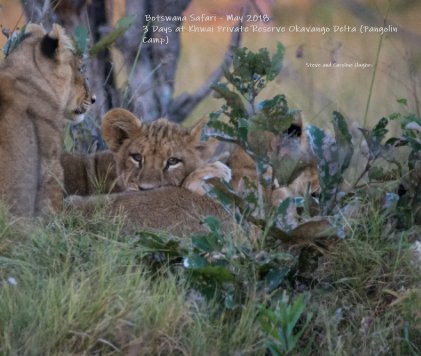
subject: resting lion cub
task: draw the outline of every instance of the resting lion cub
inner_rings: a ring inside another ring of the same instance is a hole
[[[40,212],[55,211],[61,207],[63,200],[62,187],[63,173],[60,162],[63,129],[66,120],[76,121],[80,120],[87,108],[95,99],[90,94],[85,81],[80,71],[82,61],[74,54],[71,42],[59,25],[53,25],[52,31],[48,33],[39,25],[29,24],[26,29],[23,40],[11,54],[5,59],[0,68],[0,196],[14,216],[30,217]]]
[[[102,135],[110,150],[86,156],[71,154],[63,154],[61,159],[65,174],[65,190],[68,195],[91,195],[97,193],[107,193],[127,191],[146,191],[168,186],[183,187],[201,195],[206,194],[206,180],[210,178],[222,178],[229,182],[231,178],[230,168],[219,162],[207,163],[207,158],[212,148],[200,140],[204,123],[200,122],[190,130],[165,119],[161,119],[151,122],[143,123],[131,113],[125,109],[117,108],[109,111],[102,120]]]
[[[69,194],[91,195],[87,197],[71,195],[66,199],[67,205],[90,214],[98,207],[105,204],[105,211],[112,216],[122,213],[127,217],[126,229],[133,230],[141,228],[158,229],[177,234],[184,234],[202,231],[201,219],[207,215],[213,215],[227,222],[231,220],[221,205],[206,196],[202,196],[206,190],[206,180],[210,178],[222,178],[229,181],[231,177],[229,168],[219,162],[208,164],[205,157],[209,154],[207,144],[200,141],[203,123],[199,123],[190,130],[161,118],[153,122],[143,123],[131,113],[123,109],[113,109],[106,114],[102,122],[102,135],[110,150],[87,156],[81,156],[66,154],[61,157],[65,173],[65,188]],[[121,192],[116,194],[100,195],[92,195],[99,185],[99,192]]]
[[[184,235],[206,231],[203,221],[204,216],[216,216],[222,223],[222,228],[229,232],[233,230],[232,224],[233,220],[220,204],[208,197],[194,193],[182,187],[168,186],[146,191],[131,191],[119,193],[102,195],[93,195],[88,197],[74,196],[69,196],[65,201],[70,209],[82,211],[84,215],[91,215],[99,208],[111,217],[122,215],[126,217],[124,229],[130,232],[135,232],[141,229],[156,230],[179,235]]]

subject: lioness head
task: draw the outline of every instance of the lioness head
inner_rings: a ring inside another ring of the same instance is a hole
[[[164,119],[159,119],[155,121],[145,123],[126,110],[118,108],[110,111],[105,115],[102,121],[102,135],[109,148],[114,154],[118,174],[121,186],[129,190],[147,190],[165,186],[181,186],[185,178],[192,172],[204,164],[202,155],[206,148],[205,144],[200,142],[201,131],[204,123],[200,122],[190,130]]]
[[[91,95],[85,79],[83,75],[83,69],[82,58],[76,54],[73,48],[71,40],[66,35],[63,28],[55,23],[48,34],[41,25],[29,24],[26,28],[23,41],[18,46],[7,58],[14,66],[22,71],[22,75],[28,76],[27,80],[34,82],[36,81],[40,90],[44,95],[46,101],[53,102],[59,111],[63,114],[66,119],[76,122],[81,121],[90,104],[95,103],[95,96]]]

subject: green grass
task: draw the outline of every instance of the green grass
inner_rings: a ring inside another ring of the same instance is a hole
[[[74,353],[135,354],[226,355],[230,354],[261,355],[265,352],[265,334],[262,330],[257,316],[262,303],[270,307],[269,301],[277,292],[268,293],[248,287],[249,294],[240,308],[227,310],[215,300],[208,300],[192,288],[188,276],[179,262],[163,263],[157,268],[150,264],[151,253],[139,243],[139,236],[126,235],[122,229],[124,221],[118,218],[112,221],[98,214],[88,220],[76,214],[58,216],[53,221],[34,221],[30,227],[11,221],[3,209],[0,215],[0,355],[54,355]],[[397,232],[388,225],[387,218],[373,206],[367,204],[358,218],[347,221],[351,234],[346,240],[332,243],[330,248],[305,259],[305,274],[298,264],[277,293],[293,296],[304,292],[307,300],[304,313],[297,325],[297,332],[309,314],[313,316],[292,354],[346,355],[350,354],[373,355],[385,354],[408,355],[421,353],[421,293],[419,288],[420,272],[413,262],[410,234]],[[253,266],[236,264],[236,268],[245,268],[237,274],[249,273]],[[229,243],[240,244],[247,237],[238,237]],[[312,259],[317,259],[316,268],[308,268]]]
[[[349,223],[352,230],[351,236],[335,245],[331,251],[323,257],[323,263],[316,273],[318,286],[312,293],[313,297],[309,308],[317,311],[317,317],[313,326],[316,336],[317,343],[324,352],[321,354],[340,355],[356,354],[365,355],[415,355],[421,353],[421,336],[419,308],[421,301],[421,295],[418,288],[421,276],[419,267],[414,262],[413,252],[410,246],[410,234],[395,231],[380,212],[369,205],[362,207],[361,215]]]
[[[13,229],[2,234],[0,242],[0,354],[36,355],[92,352],[148,354],[191,354],[200,355],[219,354],[225,350],[232,354],[239,349],[253,352],[262,347],[254,320],[256,311],[254,304],[246,305],[234,320],[219,311],[213,303],[203,303],[201,298],[194,298],[183,277],[165,267],[154,273],[142,262],[143,251],[136,245],[136,238],[124,236],[115,224],[97,216],[95,221],[79,224],[74,223],[79,217],[60,217],[44,226],[41,222],[34,227],[34,232],[25,237],[17,238]],[[16,279],[16,286],[7,281],[11,278]],[[1,227],[7,226],[2,214]]]

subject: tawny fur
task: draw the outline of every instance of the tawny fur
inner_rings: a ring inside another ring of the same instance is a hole
[[[77,120],[91,102],[91,97],[83,77],[80,72],[80,61],[73,53],[70,40],[59,25],[53,25],[51,32],[47,33],[41,26],[32,24],[27,26],[26,37],[10,55],[5,59],[0,68],[0,196],[15,216],[31,217],[37,213],[60,210],[63,200],[62,189],[63,173],[60,163],[62,136],[65,120]]]
[[[222,164],[207,164],[206,158],[208,149],[205,143],[200,140],[204,122],[201,121],[191,129],[187,129],[177,124],[164,119],[159,119],[152,122],[143,123],[127,110],[118,108],[108,112],[102,120],[102,133],[103,137],[114,156],[119,185],[127,190],[149,190],[167,186],[181,186],[186,187],[197,193],[203,194],[206,190],[203,186],[206,180],[213,177],[222,178],[229,181],[231,177],[229,168]]]
[[[126,231],[138,231],[141,229],[148,229],[162,231],[178,235],[182,235],[207,231],[203,222],[203,218],[210,215],[219,218],[223,225],[221,226],[228,231],[232,231],[231,224],[232,220],[224,210],[222,206],[207,196],[201,196],[186,189],[181,187],[162,187],[154,190],[143,191],[139,192],[127,192],[115,194],[103,195],[99,195],[87,197],[71,196],[66,199],[67,205],[73,209],[82,210],[84,214],[89,215],[93,213],[102,206],[106,213],[111,216],[124,215],[126,219],[124,226]]]
[[[212,148],[206,143],[200,141],[201,130],[204,123],[200,122],[190,130],[164,119],[159,120],[149,123],[143,123],[131,113],[123,109],[113,109],[104,116],[102,126],[102,134],[110,149],[90,155],[84,155],[64,153],[61,160],[64,171],[65,191],[67,195],[81,195],[85,196],[94,194],[156,189],[163,186],[182,186],[201,195],[205,194],[208,188],[205,182],[211,178],[220,178],[230,182],[231,172],[227,166],[219,162],[206,163]],[[181,161],[171,167],[166,164],[171,157]],[[138,162],[133,159],[133,155],[141,155],[143,162]]]
[[[124,187],[120,186],[118,182],[114,157],[111,151],[107,150],[87,155],[64,152],[61,157],[61,162],[64,172],[64,192],[66,196],[73,195],[88,196],[98,194],[107,194],[125,191]]]
[[[225,227],[232,221],[221,205],[206,196],[206,180],[214,177],[229,180],[231,176],[230,168],[219,162],[207,164],[208,148],[200,139],[203,122],[200,122],[190,130],[163,119],[148,123],[143,123],[131,113],[123,109],[113,109],[104,116],[102,123],[102,134],[110,150],[85,157],[68,154],[63,154],[62,159],[65,175],[65,188],[69,194],[92,195],[88,197],[70,196],[65,200],[69,206],[90,214],[103,204],[106,212],[112,216],[123,214],[127,216],[126,229],[139,229],[144,228],[162,230],[178,235],[202,232],[206,230],[201,222],[204,217],[210,215],[215,216],[222,220]],[[105,192],[121,192],[117,194],[101,195],[93,195],[96,180],[104,182]]]
[[[304,132],[304,123],[301,115],[299,115],[292,124],[297,131],[295,134],[286,134],[277,136],[270,133],[265,133],[265,139],[268,145],[268,154],[270,159],[275,161],[286,154],[299,163],[297,170],[293,172],[293,179],[288,185],[280,186],[275,180],[275,185],[269,188],[271,190],[266,193],[269,197],[273,205],[276,206],[288,197],[299,196],[304,196],[307,192],[314,193],[319,190],[319,177],[315,157],[311,154],[307,140],[307,136]],[[235,191],[240,192],[244,189],[244,177],[259,185],[255,161],[240,147],[236,146],[232,152],[226,163],[231,168],[232,176],[232,185]],[[278,161],[279,167],[282,170],[282,161]],[[265,174],[272,175],[271,170]]]

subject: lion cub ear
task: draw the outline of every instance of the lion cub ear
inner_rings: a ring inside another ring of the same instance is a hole
[[[204,116],[191,128],[190,132],[190,136],[193,143],[194,144],[198,145],[200,143],[203,129],[207,122],[207,120],[206,116]]]
[[[52,30],[47,34],[45,34],[41,41],[41,52],[48,58],[56,60],[60,62],[64,60],[67,53],[68,55],[69,50],[74,50],[70,39],[65,35],[65,31],[61,26],[57,24],[53,24]]]
[[[209,138],[206,142],[201,140],[202,136],[202,132],[208,121],[206,115],[194,125],[190,131],[190,141],[195,148],[199,153],[203,160],[208,161],[213,154],[218,144],[218,140],[213,138]]]
[[[136,132],[140,129],[141,125],[141,120],[134,115],[130,112],[122,108],[116,108],[111,110],[106,113],[102,120],[102,125],[101,129],[103,138],[112,152],[117,152],[125,140],[129,138]]]

